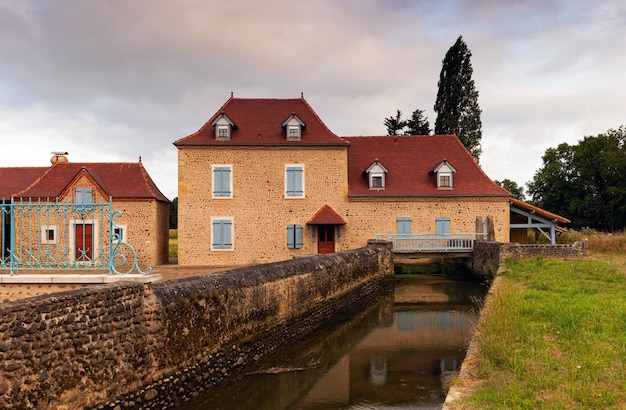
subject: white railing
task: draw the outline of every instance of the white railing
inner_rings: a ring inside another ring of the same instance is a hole
[[[453,233],[444,235],[432,234],[375,234],[376,240],[387,240],[392,242],[393,246],[393,251],[398,253],[407,252],[462,252],[473,251],[475,240],[484,238],[486,234],[480,233]]]

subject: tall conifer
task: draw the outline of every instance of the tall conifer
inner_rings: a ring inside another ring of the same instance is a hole
[[[481,110],[478,103],[478,92],[472,79],[471,53],[460,35],[454,45],[448,50],[442,63],[442,68],[438,85],[438,93],[434,108],[437,115],[435,126],[435,134],[456,134],[478,163],[482,150],[481,143],[482,133]]]

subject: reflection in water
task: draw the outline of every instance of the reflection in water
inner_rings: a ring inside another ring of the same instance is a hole
[[[393,289],[382,293],[375,304],[332,329],[295,344],[268,358],[257,367],[259,371],[206,392],[203,396],[181,408],[190,409],[306,409],[439,408],[445,397],[440,377],[457,371],[464,358],[468,340],[473,330],[477,308],[474,304],[485,295],[486,288],[446,278],[417,275],[401,279]],[[264,369],[282,369],[283,371],[261,374]]]

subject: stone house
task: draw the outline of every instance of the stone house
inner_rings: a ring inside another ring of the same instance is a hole
[[[173,143],[178,149],[179,183],[178,190],[179,264],[214,265],[241,265],[283,260],[299,255],[348,250],[363,246],[377,234],[440,234],[476,232],[477,221],[489,219],[493,222],[492,239],[508,243],[510,236],[511,194],[494,183],[481,169],[455,135],[417,136],[369,136],[339,137],[327,127],[304,98],[288,99],[245,99],[232,97],[196,132]]]
[[[0,207],[2,218],[0,241],[2,248],[0,255],[0,268],[7,269],[11,260],[10,256],[12,250],[22,269],[70,269],[102,267],[109,262],[112,234],[123,243],[118,252],[121,258],[134,258],[140,267],[168,263],[169,201],[161,192],[148,174],[141,161],[134,163],[119,162],[113,163],[70,163],[65,155],[54,155],[51,167],[16,167],[0,168]],[[135,250],[136,258],[131,251],[131,247]]]

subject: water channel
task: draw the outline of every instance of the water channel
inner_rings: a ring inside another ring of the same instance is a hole
[[[338,318],[334,327],[302,341],[293,344],[267,359],[235,380],[207,391],[179,409],[248,409],[253,410],[298,409],[439,409],[445,397],[441,379],[459,369],[464,358],[468,342],[473,330],[480,304],[487,290],[486,286],[439,276],[410,275],[398,277],[394,284],[381,292],[377,300],[365,311],[352,313],[350,317]]]

